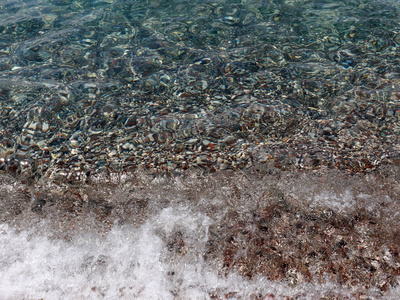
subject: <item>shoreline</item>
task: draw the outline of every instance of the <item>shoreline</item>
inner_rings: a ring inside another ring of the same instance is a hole
[[[195,255],[224,278],[230,274],[237,274],[248,280],[263,277],[273,282],[283,283],[294,289],[305,284],[333,284],[350,291],[351,297],[359,298],[371,294],[382,297],[399,286],[400,256],[399,232],[396,228],[400,221],[399,191],[400,167],[386,166],[368,174],[351,174],[338,170],[291,172],[273,168],[262,171],[225,171],[217,173],[208,173],[200,170],[184,172],[180,174],[158,175],[140,171],[106,180],[99,178],[90,184],[75,185],[59,185],[47,182],[42,185],[24,185],[13,179],[2,176],[1,190],[6,195],[2,205],[1,223],[11,226],[22,233],[29,228],[37,228],[39,235],[44,234],[51,239],[69,241],[86,232],[105,238],[116,228],[131,226],[140,230],[149,222],[166,211],[183,210],[195,216],[200,215],[207,219],[207,223],[196,225],[208,232],[201,245],[202,250],[196,249],[192,236],[181,225],[171,231],[167,235],[161,234],[167,256],[177,260]]]

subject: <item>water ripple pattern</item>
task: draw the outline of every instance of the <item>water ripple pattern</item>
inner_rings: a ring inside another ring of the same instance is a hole
[[[333,167],[355,172],[368,172],[383,164],[399,164],[400,75],[399,62],[399,6],[397,1],[308,1],[304,0],[156,1],[133,0],[75,1],[2,1],[0,5],[0,167],[27,180],[46,178],[57,180],[81,180],[97,173],[112,173],[142,168],[164,172],[192,168],[201,168],[212,171],[246,168],[260,164],[272,163],[279,168],[317,169],[323,167]]]

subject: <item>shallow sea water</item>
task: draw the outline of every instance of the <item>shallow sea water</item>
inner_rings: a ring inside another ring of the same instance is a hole
[[[358,210],[365,209],[378,220],[389,227],[399,222],[400,215],[391,213],[398,210],[397,200],[381,192],[382,185],[374,183],[374,178],[342,178],[340,173],[319,176],[292,176],[274,174],[261,177],[250,175],[232,176],[228,179],[219,174],[216,178],[195,174],[177,178],[158,178],[151,180],[151,176],[136,175],[134,179],[122,178],[114,187],[107,191],[95,186],[97,198],[106,197],[106,202],[113,206],[111,214],[103,214],[94,207],[85,211],[74,211],[63,206],[63,200],[48,200],[39,213],[33,209],[37,200],[31,199],[22,200],[17,191],[22,187],[12,179],[3,180],[1,188],[7,202],[2,204],[1,247],[1,299],[52,299],[56,298],[73,299],[129,299],[133,298],[144,299],[262,299],[290,297],[305,299],[328,297],[354,298],[356,290],[342,286],[327,276],[326,282],[300,280],[296,285],[286,279],[273,281],[256,274],[251,278],[241,276],[234,269],[224,274],[220,269],[218,259],[208,258],[206,254],[210,252],[210,237],[215,228],[232,222],[230,214],[238,211],[237,218],[247,217],[249,226],[257,226],[251,215],[256,206],[259,211],[267,201],[261,196],[272,190],[311,208],[330,209],[332,213],[342,216],[350,216]],[[385,292],[385,298],[395,300],[398,296],[398,289],[394,287]],[[380,298],[382,294],[377,290],[367,290],[367,296]],[[315,181],[317,177],[326,184],[321,187]],[[232,190],[236,190],[242,196],[232,195]],[[399,192],[396,186],[392,192]],[[86,191],[90,202],[90,192]]]
[[[171,176],[157,176],[141,173],[109,179],[102,178],[88,186],[61,186],[52,184],[29,187],[10,177],[3,177],[0,187],[2,192],[0,239],[0,289],[1,299],[258,299],[397,299],[400,294],[396,272],[398,262],[399,186],[399,170],[389,168],[376,175],[351,175],[336,171],[326,171],[322,173],[292,173],[273,170],[267,173],[251,172],[208,174],[199,171]],[[304,260],[308,269],[301,267]]]
[[[0,299],[400,299],[400,206],[400,67],[400,21],[398,1],[351,0],[347,1],[279,0],[176,1],[134,0],[74,1],[54,0],[0,1]]]

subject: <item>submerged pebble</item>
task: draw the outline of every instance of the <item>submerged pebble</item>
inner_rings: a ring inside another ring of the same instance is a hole
[[[397,163],[399,155],[400,118],[397,55],[396,13],[388,14],[387,9],[395,12],[400,9],[394,2],[385,9],[374,3],[370,8],[350,2],[341,5],[324,5],[312,8],[305,2],[296,3],[303,13],[292,15],[289,2],[285,7],[278,3],[264,5],[223,3],[171,3],[167,6],[154,7],[149,14],[141,12],[147,9],[147,2],[137,1],[135,10],[116,1],[93,2],[93,14],[85,15],[80,5],[52,3],[37,17],[22,21],[7,19],[1,23],[0,63],[5,62],[0,74],[1,135],[3,140],[9,140],[2,169],[35,178],[58,173],[74,179],[74,174],[103,172],[105,167],[110,173],[142,166],[160,171],[199,166],[212,172],[228,168],[245,168],[257,164],[273,163],[276,167],[310,169],[329,167],[347,169],[351,172],[368,172],[383,164]],[[378,23],[373,15],[381,10],[383,14]],[[21,4],[16,4],[13,14],[17,15]],[[356,11],[358,22],[354,21],[351,11]],[[58,30],[64,26],[66,30],[61,35]],[[349,21],[343,22],[336,16],[340,16]],[[39,6],[35,12],[45,9]]]

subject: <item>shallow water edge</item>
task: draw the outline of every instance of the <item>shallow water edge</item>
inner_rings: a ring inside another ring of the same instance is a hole
[[[400,250],[398,225],[400,221],[399,206],[399,190],[400,168],[387,165],[369,174],[354,175],[335,170],[308,172],[289,172],[276,169],[228,171],[212,174],[198,170],[166,175],[155,175],[145,171],[94,180],[89,184],[63,185],[46,182],[28,185],[6,175],[1,176],[1,234],[0,281],[7,283],[2,288],[1,294],[7,299],[63,298],[68,299],[132,299],[160,298],[165,299],[320,299],[396,299],[399,294]]]

